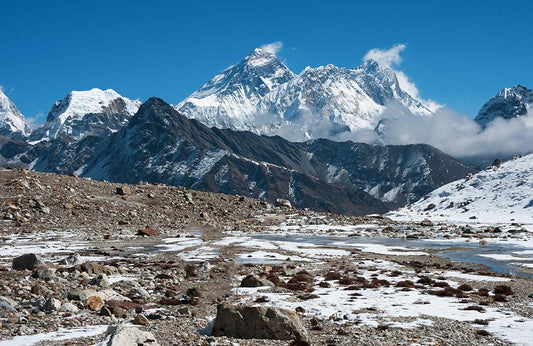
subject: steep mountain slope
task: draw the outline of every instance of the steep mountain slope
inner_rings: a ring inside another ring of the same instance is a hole
[[[0,87],[0,135],[14,138],[19,139],[24,138],[30,134],[31,130],[26,121],[24,116],[20,112],[14,104],[3,92]]]
[[[96,88],[86,91],[72,91],[65,98],[60,100],[55,103],[49,113],[45,124],[33,132],[30,138],[31,141],[38,141],[54,139],[64,135],[67,139],[80,140],[87,136],[104,136],[117,131],[121,127],[125,125],[130,117],[137,111],[140,106],[141,102],[138,100],[133,101],[120,95],[112,89],[103,90]]]
[[[435,190],[419,201],[411,205],[389,214],[393,218],[414,220],[428,218],[435,220],[494,222],[533,222],[533,154],[507,161],[500,166],[495,165],[469,177],[445,185]]]
[[[335,212],[353,214],[360,214],[385,211],[386,207],[378,200],[365,193],[354,188],[349,189],[323,182],[318,179],[290,169],[265,162],[250,160],[232,152],[230,147],[210,129],[198,122],[184,118],[160,99],[152,98],[145,103],[127,125],[101,145],[81,172],[82,176],[121,182],[137,182],[142,181],[159,182],[196,188],[201,190],[216,191],[253,196],[269,201],[273,201],[278,198],[286,198],[299,208],[308,207],[320,210],[330,209]]]
[[[229,68],[218,75],[178,105],[177,110],[190,118],[196,119],[209,126],[239,130],[249,130],[258,134],[279,135],[288,139],[301,141],[313,138],[332,137],[340,132],[361,129],[373,129],[380,119],[380,115],[392,105],[408,113],[418,115],[432,115],[428,107],[402,89],[394,71],[371,60],[366,61],[363,65],[355,69],[340,68],[330,65],[313,68],[308,67],[298,75],[293,74],[274,54],[256,48],[253,53],[238,64]]]
[[[475,119],[478,124],[484,127],[493,120],[499,117],[505,119],[509,119],[519,117],[527,114],[529,107],[533,107],[533,91],[521,85],[518,85],[511,88],[505,88],[498,93],[498,94],[483,105]]]
[[[325,181],[346,186],[357,186],[382,201],[398,205],[403,205],[413,202],[438,187],[451,181],[456,177],[463,177],[476,170],[463,165],[448,155],[426,144],[380,146],[349,142],[335,142],[327,140],[317,140],[308,143],[307,151],[311,165],[314,169],[314,175]]]

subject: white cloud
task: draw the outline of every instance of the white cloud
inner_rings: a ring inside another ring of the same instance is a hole
[[[420,93],[416,85],[404,72],[397,69],[396,67],[400,65],[402,61],[401,52],[406,49],[406,44],[396,44],[388,50],[386,50],[375,48],[367,52],[362,61],[374,60],[381,66],[391,69],[395,72],[401,89],[403,90],[424,104],[430,111],[435,112],[444,106],[431,99],[424,100],[420,97]]]
[[[407,48],[405,44],[397,44],[387,50],[384,50],[377,48],[372,49],[368,52],[366,54],[363,59],[365,61],[370,60],[374,60],[379,64],[384,67],[392,68],[394,64],[395,65],[399,65],[402,60],[400,53]]]
[[[42,110],[39,110],[37,114],[35,116],[26,118],[26,121],[28,125],[33,130],[34,130],[40,126],[42,125],[45,120],[45,115]]]
[[[262,45],[260,48],[261,49],[271,53],[276,54],[283,48],[283,42],[281,41],[276,41],[274,42]]]
[[[468,117],[460,115],[449,109],[439,109],[433,117],[418,117],[410,115],[398,117],[398,112],[394,111],[394,107],[390,105],[391,112],[387,111],[382,116],[387,119],[387,129],[383,140],[384,144],[393,144],[397,145],[423,143],[431,145],[455,157],[463,158],[484,156],[492,158],[531,153],[533,149],[533,116],[531,108],[527,115],[507,120],[498,118],[491,122],[484,130],[475,122]],[[354,139],[359,139],[357,133],[353,133]],[[365,141],[375,143],[377,138]]]

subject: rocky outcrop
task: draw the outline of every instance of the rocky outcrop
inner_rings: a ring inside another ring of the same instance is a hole
[[[307,341],[307,332],[296,313],[292,311],[278,308],[259,306],[258,307],[246,306],[219,305],[217,308],[217,315],[213,327],[212,336],[226,336],[245,339],[266,339]]]

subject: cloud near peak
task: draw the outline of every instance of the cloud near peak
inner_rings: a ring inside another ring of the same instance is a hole
[[[410,95],[420,100],[430,111],[435,112],[444,106],[430,99],[425,100],[420,97],[420,93],[416,85],[404,72],[397,69],[396,67],[400,65],[402,61],[401,53],[408,47],[404,44],[398,43],[387,49],[373,48],[365,54],[363,61],[373,60],[377,62],[380,66],[392,69],[395,73],[401,88]]]
[[[271,53],[276,54],[283,48],[283,42],[281,41],[276,41],[274,42],[268,43],[261,46],[260,45],[260,49],[264,50]]]
[[[401,52],[406,49],[406,44],[396,44],[388,50],[378,49],[380,48],[374,48],[367,52],[362,61],[374,60],[379,64],[384,67],[392,68],[394,64],[395,65],[399,65],[402,60],[401,56]]]

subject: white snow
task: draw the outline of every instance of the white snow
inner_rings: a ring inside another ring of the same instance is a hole
[[[136,113],[141,104],[141,100],[131,100],[122,96],[112,89],[103,90],[94,88],[86,91],[71,91],[64,99],[57,101],[50,112],[51,120],[46,122],[38,131],[42,133],[42,137],[38,140],[57,138],[56,137],[63,133],[74,136],[75,138],[80,139],[84,136],[84,133],[77,134],[73,132],[71,122],[79,120],[89,114],[94,114],[103,113],[105,108],[110,106],[114,100],[121,99],[125,104],[125,112],[131,116]]]
[[[12,133],[20,133],[25,136],[29,135],[31,131],[28,125],[24,116],[20,112],[14,104],[4,93],[0,87],[0,130],[5,129]]]
[[[107,325],[99,325],[95,326],[89,326],[73,328],[71,329],[59,328],[58,331],[53,332],[30,335],[19,336],[6,340],[0,340],[0,346],[27,346],[34,345],[42,341],[51,341],[49,340],[59,341],[92,336],[105,333],[108,327]]]
[[[273,54],[262,50],[256,49],[238,64],[230,67],[216,76],[176,106],[177,110],[188,117],[196,119],[209,126],[239,130],[248,130],[259,134],[278,135],[290,140],[302,141],[314,138],[331,137],[347,127],[350,131],[361,129],[374,129],[384,112],[393,104],[407,114],[428,116],[434,114],[423,102],[402,89],[394,71],[386,67],[367,63],[355,69],[340,68],[333,65],[322,66],[314,68],[308,67],[297,75],[292,72]]]
[[[533,154],[505,162],[499,167],[492,167],[478,173],[469,178],[458,180],[441,187],[417,202],[386,215],[398,220],[420,220],[428,218],[434,221],[501,223],[521,222],[529,224],[533,223]],[[436,205],[432,210],[426,210],[430,204]]]

